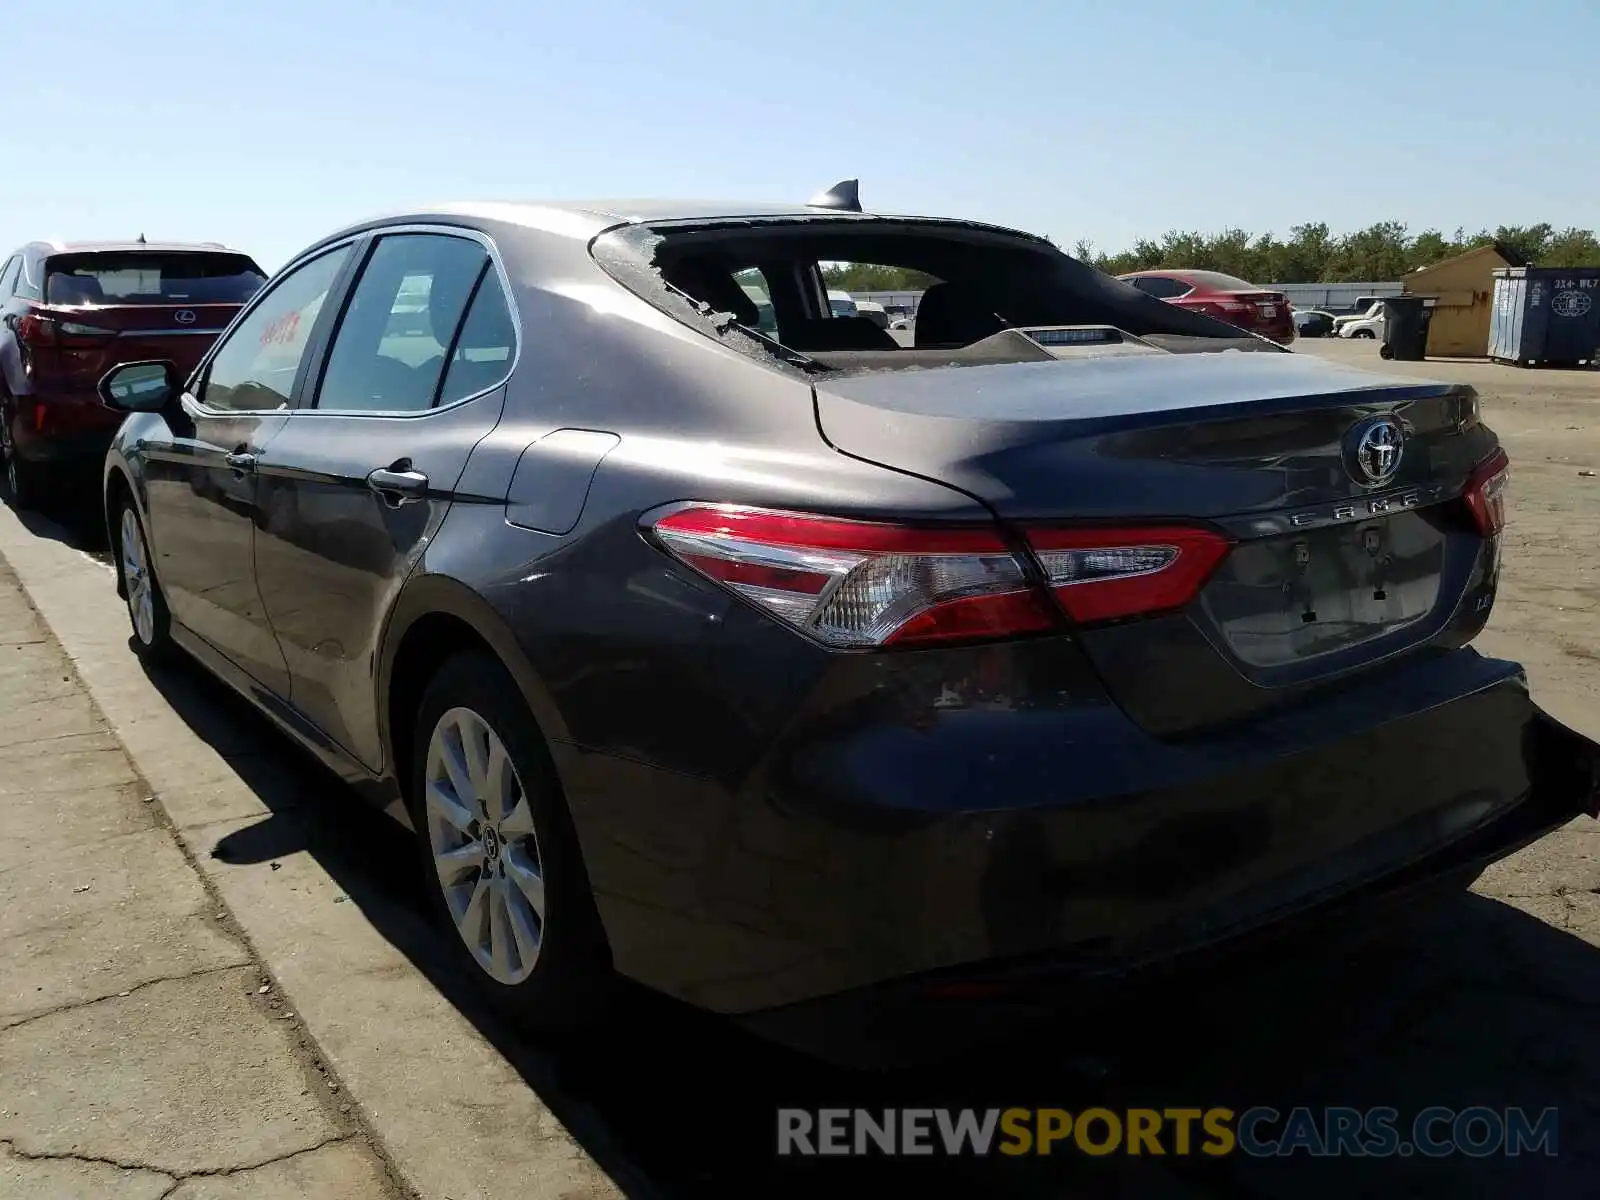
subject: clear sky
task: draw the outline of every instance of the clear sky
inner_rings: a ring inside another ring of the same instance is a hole
[[[1535,222],[1600,227],[1600,20],[1598,0],[1182,0],[1035,0],[806,0],[775,3],[463,0],[11,0],[5,6],[0,94],[0,253],[35,237],[135,236],[229,241],[273,269],[309,241],[351,220],[430,199],[673,196],[802,201],[837,178],[859,176],[868,209],[975,217],[1114,250],[1173,228],[1269,230],[1324,219],[1338,232],[1392,217],[1419,229]]]

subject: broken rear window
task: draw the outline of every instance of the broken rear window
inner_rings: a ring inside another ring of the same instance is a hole
[[[602,235],[594,244],[595,259],[622,284],[676,318],[754,354],[765,354],[804,370],[874,370],[1059,358],[1043,346],[1092,341],[1099,329],[1150,341],[1150,348],[1176,350],[1258,348],[1232,326],[1160,301],[1064,255],[1046,241],[1016,232],[953,221],[825,217],[801,217],[631,226]],[[920,284],[912,330],[894,330],[839,303],[843,270],[852,264],[871,264],[872,280]]]

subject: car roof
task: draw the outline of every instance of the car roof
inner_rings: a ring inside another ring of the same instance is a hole
[[[358,232],[405,222],[425,223],[442,219],[500,223],[587,240],[618,226],[680,222],[685,223],[772,219],[828,220],[833,221],[910,220],[947,223],[975,229],[983,229],[1043,241],[1025,231],[959,218],[838,210],[795,204],[679,199],[597,199],[593,200],[527,201],[461,200],[437,203],[380,214],[350,225],[319,240],[311,249]]]
[[[133,240],[119,241],[77,241],[73,242],[43,241],[31,243],[29,248],[48,254],[108,252],[204,252],[238,254],[242,252],[217,242],[152,242]]]

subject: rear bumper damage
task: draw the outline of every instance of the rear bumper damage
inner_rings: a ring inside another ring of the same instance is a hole
[[[1022,677],[1074,678],[1069,639],[1039,639],[1017,649],[934,653],[888,688],[865,661],[860,679],[832,679],[815,705],[794,720],[753,774],[732,787],[558,746],[557,755],[618,970],[647,985],[818,1053],[890,1048],[894,1028],[947,1018],[973,1000],[1081,997],[1165,963],[1201,957],[1260,931],[1488,864],[1576,815],[1595,815],[1598,748],[1534,707],[1520,666],[1458,649],[1227,732],[1177,741],[1156,739],[1090,690],[1032,694],[1026,702],[952,704],[945,680],[989,674],[989,695],[1021,687]]]
[[[857,1065],[894,1065],[1018,1031],[1019,1024],[1088,1012],[1197,973],[1288,939],[1359,936],[1422,895],[1469,886],[1484,869],[1580,816],[1600,817],[1600,747],[1533,707],[1520,735],[1530,785],[1510,803],[1492,809],[1478,824],[1450,831],[1448,820],[1433,819],[1434,838],[1413,839],[1413,852],[1395,860],[1373,847],[1358,846],[1323,863],[1322,887],[1295,887],[1230,906],[1226,913],[1200,911],[1124,946],[1086,953],[1069,948],[933,971],[745,1015],[738,1019],[751,1031],[826,1059]]]

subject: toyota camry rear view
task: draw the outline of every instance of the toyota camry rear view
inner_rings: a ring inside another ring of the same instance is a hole
[[[1027,234],[962,221],[868,215],[838,193],[816,207],[458,204],[346,228],[306,251],[266,285],[188,378],[160,361],[119,367],[101,385],[106,403],[129,413],[106,465],[106,509],[139,652],[186,650],[413,829],[437,912],[462,963],[506,1009],[547,1028],[593,1019],[615,973],[827,1053],[848,1012],[924,1012],[1039,985],[1127,975],[1316,910],[1474,871],[1594,804],[1595,749],[1533,706],[1521,668],[1472,649],[1496,598],[1510,465],[1469,387],[1372,375],[1296,354],[1108,278]],[[909,343],[829,303],[825,266],[899,267],[927,278]]]

